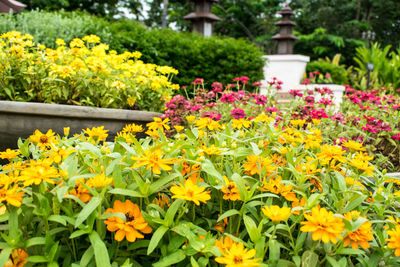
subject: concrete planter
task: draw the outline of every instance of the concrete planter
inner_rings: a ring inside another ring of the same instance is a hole
[[[153,120],[153,117],[158,117],[162,114],[154,112],[99,108],[65,105],[36,103],[5,101],[0,101],[0,152],[8,148],[13,148],[17,147],[17,141],[19,137],[23,138],[27,138],[37,129],[45,133],[49,128],[58,133],[63,135],[63,128],[69,126],[70,128],[70,135],[81,132],[82,129],[94,127],[104,126],[104,128],[109,130],[109,135],[107,140],[114,140],[116,133],[122,129],[127,123],[134,123],[144,125]]]
[[[333,93],[333,101],[338,109],[343,100],[343,95],[345,90],[345,86],[336,84],[309,84],[307,85],[300,85],[292,89],[297,89],[303,91],[311,90],[315,90],[317,88],[321,88],[319,89],[325,88],[329,88]],[[321,96],[319,94],[315,94],[317,102],[319,99],[320,101]]]

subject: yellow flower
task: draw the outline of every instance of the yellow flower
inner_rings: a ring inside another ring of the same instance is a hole
[[[297,120],[290,120],[290,122],[294,127],[298,126],[301,127],[305,124],[306,120],[299,119]]]
[[[291,209],[288,207],[280,207],[276,205],[272,205],[270,206],[265,206],[263,209],[262,207],[262,211],[266,217],[267,216],[274,224],[280,223],[278,222],[283,221],[290,217],[291,213]]]
[[[100,37],[99,37],[95,35],[91,34],[92,35],[84,36],[82,39],[82,40],[88,42],[86,43],[91,43],[95,44],[96,43],[100,43]]]
[[[252,123],[253,122],[245,119],[232,119],[232,127],[236,129],[247,128],[249,128],[251,125]]]
[[[158,131],[156,130],[161,129],[162,131],[171,129],[170,128],[170,126],[166,124],[170,121],[169,118],[167,118],[163,120],[162,119],[158,117],[154,117],[153,120],[153,122],[148,123],[147,126],[149,130],[153,130]]]
[[[323,163],[321,164],[327,164],[334,161],[344,162],[345,158],[344,156],[343,156],[345,152],[341,147],[332,145],[323,145],[319,154],[317,154],[317,158]]]
[[[184,128],[183,126],[178,125],[174,126],[174,127],[177,133],[181,132]]]
[[[70,127],[65,127],[63,128],[64,134],[64,136],[68,136],[70,132]]]
[[[369,248],[370,246],[371,245],[367,242],[373,240],[373,233],[371,229],[372,224],[371,223],[367,221],[362,224],[358,229],[352,232],[348,232],[344,239],[344,247],[346,247],[351,244],[352,249],[358,249],[358,245],[365,249]],[[356,211],[352,211],[352,212],[347,213],[343,216],[349,221],[356,220],[360,217],[360,213]]]
[[[170,190],[174,195],[171,197],[185,200],[189,201],[193,201],[196,205],[200,205],[200,201],[206,203],[210,198],[211,200],[210,192],[208,191],[204,191],[207,189],[204,187],[200,187],[195,184],[189,179],[185,181],[184,185],[173,185],[170,189]]]
[[[389,238],[385,240],[388,241],[387,247],[391,249],[395,249],[395,254],[398,258],[400,255],[400,225],[396,225],[394,229],[392,230],[387,231],[387,233],[389,236]]]
[[[228,267],[243,267],[258,266],[260,265],[259,261],[261,260],[259,259],[253,259],[256,253],[256,250],[254,249],[247,250],[244,246],[243,243],[233,243],[230,249],[226,249],[222,252],[222,256],[220,257],[215,258],[216,263],[224,264]]]
[[[222,188],[221,190],[224,194],[223,199],[228,200],[234,201],[241,200],[240,196],[239,191],[235,183],[229,180],[228,179],[225,175],[223,178],[225,183]]]
[[[11,205],[17,207],[21,206],[21,204],[23,197],[23,192],[20,190],[22,189],[17,186],[19,185],[15,185],[11,188],[4,187],[0,188],[0,203],[6,202]]]
[[[277,167],[272,165],[273,163],[271,159],[255,155],[250,155],[246,157],[246,161],[243,166],[244,169],[249,175],[260,174],[263,169],[267,171],[267,173],[270,173],[276,170]]]
[[[188,115],[190,116],[186,116],[186,119],[190,125],[192,123],[196,120],[196,117],[192,115]]]
[[[224,236],[224,237],[218,240],[218,239],[216,240],[215,245],[221,252],[221,253],[225,251],[226,250],[230,250],[232,246],[235,242],[228,236]],[[227,219],[226,217],[224,220]],[[223,232],[222,230],[221,232]]]
[[[131,124],[129,124],[125,125],[125,126],[122,130],[122,132],[127,133],[131,133],[132,135],[136,134],[134,133],[143,132],[143,129],[142,125],[138,125],[133,123]]]
[[[354,158],[350,159],[348,164],[358,169],[363,171],[368,174],[372,174],[374,169],[374,167],[373,165],[369,165],[368,159],[372,158],[360,152],[360,153],[355,154]]]
[[[313,232],[312,237],[313,241],[321,240],[321,238],[324,243],[328,243],[330,240],[333,244],[337,244],[337,239],[342,239],[341,233],[344,231],[344,224],[341,217],[334,217],[334,213],[330,211],[328,212],[325,208],[321,208],[317,206],[312,209],[311,214],[305,212],[304,217],[308,220],[300,223],[304,225],[299,229],[303,232]]]
[[[264,112],[260,114],[256,117],[255,117],[254,121],[255,123],[259,122],[263,122],[268,123],[272,121],[274,121],[274,119],[273,118],[268,116],[264,113]]]
[[[84,178],[80,178],[75,181],[75,185],[73,189],[69,191],[69,194],[74,196],[78,198],[83,202],[85,203],[91,200],[92,196],[89,191],[84,185],[85,184],[85,180]]]
[[[366,148],[364,148],[362,143],[359,143],[352,140],[349,140],[342,143],[343,146],[352,150],[359,151],[366,151]]]
[[[76,151],[75,149],[71,149],[59,148],[56,150],[46,154],[51,161],[57,164],[61,163],[64,160],[72,153]]]
[[[30,141],[38,145],[41,150],[47,150],[45,149],[50,148],[54,145],[58,145],[58,141],[54,135],[56,134],[50,129],[49,129],[46,134],[41,133],[39,130],[36,130],[33,135],[32,135],[29,137]]]
[[[113,179],[105,176],[105,174],[99,174],[89,179],[86,183],[87,186],[92,187],[98,188],[102,188],[112,183],[113,181]]]
[[[57,169],[51,166],[52,161],[48,159],[46,160],[42,160],[32,161],[29,163],[29,167],[26,168],[21,171],[21,175],[19,178],[23,183],[25,187],[33,184],[38,185],[43,181],[44,181],[50,184],[55,184],[54,178],[61,177]]]
[[[107,229],[112,232],[116,232],[114,237],[118,242],[122,241],[125,237],[130,242],[135,242],[139,238],[144,238],[143,232],[145,235],[152,232],[151,228],[148,224],[143,217],[138,205],[134,204],[129,200],[123,202],[116,200],[113,207],[106,210],[105,213],[121,213],[125,215],[127,221],[125,221],[119,217],[111,217],[107,219],[104,223],[107,225]]]
[[[199,128],[197,129],[207,129],[211,131],[215,130],[217,131],[221,130],[222,126],[216,121],[215,121],[208,117],[203,117],[205,118],[199,118],[199,119],[195,121],[195,125]]]
[[[11,161],[15,158],[20,154],[20,152],[16,150],[6,149],[6,151],[2,152],[0,152],[0,159],[9,159],[7,160]]]
[[[161,174],[160,168],[161,170],[167,171],[172,170],[171,166],[168,165],[175,163],[177,161],[174,159],[163,159],[161,158],[162,154],[161,148],[157,148],[155,151],[149,150],[144,151],[145,156],[144,154],[140,157],[132,157],[131,159],[137,161],[133,166],[132,168],[138,168],[145,165],[147,170],[152,169],[153,174]]]
[[[56,45],[59,46],[65,46],[66,44],[64,40],[60,38],[56,39]]]
[[[212,145],[209,147],[208,147],[204,145],[202,145],[200,149],[204,152],[209,155],[220,155],[222,151],[221,150],[219,147]]]
[[[91,129],[87,128],[87,129],[82,131],[85,133],[91,138],[95,141],[105,141],[108,135],[107,132],[110,130],[104,130],[104,126],[100,126],[102,127],[94,127]]]

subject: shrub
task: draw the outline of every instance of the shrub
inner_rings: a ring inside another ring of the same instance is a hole
[[[121,53],[125,51],[141,51],[143,55],[143,60],[147,63],[172,66],[179,71],[179,75],[174,77],[174,82],[183,85],[189,84],[196,78],[201,77],[208,81],[218,81],[226,83],[231,82],[234,77],[241,76],[248,76],[258,80],[264,78],[262,69],[264,65],[263,54],[259,48],[244,39],[238,40],[222,37],[205,38],[197,34],[177,32],[169,29],[161,30],[150,30],[138,22],[125,20],[112,22],[82,13],[68,12],[51,13],[40,11],[32,11],[14,15],[0,15],[0,32],[6,32],[16,30],[34,35],[37,41],[49,47],[55,48],[55,40],[60,37],[68,43],[74,38],[96,33],[102,41],[110,45],[110,49],[114,49]]]
[[[315,61],[313,61],[307,64],[307,70],[306,68],[307,73],[314,72],[312,71],[317,71],[324,74],[328,73],[331,75],[332,81],[335,84],[348,84],[349,81],[348,74],[344,65],[339,65],[339,63],[341,55],[337,54],[331,61],[329,58],[322,59],[322,57]]]

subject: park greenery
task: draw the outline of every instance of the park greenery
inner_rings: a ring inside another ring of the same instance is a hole
[[[17,148],[0,151],[0,266],[98,267],[175,266],[224,266],[329,267],[400,266],[400,178],[395,174],[400,168],[400,58],[398,20],[400,10],[398,1],[342,0],[289,1],[295,10],[296,34],[299,38],[295,51],[313,57],[302,80],[306,90],[290,90],[290,103],[280,103],[276,97],[283,84],[276,77],[262,85],[264,61],[262,55],[275,49],[270,37],[275,33],[276,12],[283,6],[283,0],[222,0],[214,5],[213,12],[223,19],[214,26],[218,37],[204,38],[197,34],[161,28],[162,24],[184,31],[190,26],[181,17],[190,11],[190,2],[181,0],[129,1],[26,0],[29,9],[44,9],[0,16],[0,100],[26,101],[159,111],[161,116],[144,125],[128,124],[114,136],[104,126],[88,128],[76,133],[66,124],[63,132],[35,130],[27,139],[18,138]],[[346,84],[341,105],[336,103],[330,83]],[[360,34],[368,29],[376,32],[376,42],[363,41]],[[122,18],[121,7],[135,15],[135,20]],[[366,63],[374,63],[374,69],[368,73]],[[168,1],[167,18],[161,8]],[[320,85],[307,90],[309,83]]]

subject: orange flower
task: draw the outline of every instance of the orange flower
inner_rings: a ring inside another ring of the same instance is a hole
[[[167,198],[165,194],[158,193],[158,197],[154,198],[152,202],[153,203],[157,205],[163,209],[164,209],[165,206],[168,206],[169,208],[170,205],[168,197]]]
[[[371,245],[367,242],[373,240],[373,233],[371,229],[372,224],[371,223],[367,221],[362,224],[358,229],[352,232],[347,233],[347,234],[344,239],[344,247],[346,247],[351,244],[352,249],[358,249],[358,245],[365,249],[369,248],[370,246]],[[355,220],[360,217],[360,213],[356,211],[352,211],[352,212],[347,213],[344,215],[347,220],[352,221],[350,220]]]
[[[328,212],[325,208],[321,208],[317,206],[312,209],[311,214],[309,213],[304,214],[304,218],[308,220],[300,223],[304,225],[299,229],[303,232],[313,232],[312,237],[314,241],[322,239],[323,243],[328,243],[330,240],[333,244],[337,244],[337,239],[342,239],[341,233],[344,231],[344,224],[341,217],[334,217],[334,213],[330,211]]]
[[[75,181],[75,186],[70,192],[69,190],[69,194],[74,196],[78,198],[83,202],[85,203],[91,200],[92,196],[89,191],[83,184],[84,182],[85,184],[85,180],[84,178],[80,178]]]
[[[181,173],[184,178],[186,178],[185,176],[189,175],[187,178],[188,179],[192,180],[193,183],[196,184],[199,182],[204,182],[204,180],[203,179],[199,177],[200,165],[198,164],[191,165],[187,162],[183,162],[182,165],[182,169]]]
[[[6,263],[3,267],[21,267],[25,265],[28,261],[26,259],[29,255],[22,249],[16,249],[11,252],[9,260]]]
[[[227,200],[236,201],[241,199],[240,196],[239,191],[235,183],[231,181],[230,182],[226,176],[222,177],[224,178],[225,184],[224,184],[222,189],[221,190],[224,194],[223,199]]]
[[[250,155],[246,157],[246,161],[244,165],[243,166],[244,170],[246,171],[248,175],[260,174],[262,169],[267,171],[267,173],[271,173],[275,171],[277,167],[272,165],[273,163],[271,159],[255,155]]]
[[[125,237],[130,242],[135,242],[137,238],[144,238],[143,234],[147,234],[152,232],[151,228],[145,220],[142,215],[138,205],[134,204],[129,200],[123,202],[116,200],[113,207],[106,210],[105,213],[123,213],[126,217],[126,221],[125,221],[119,217],[112,217],[108,218],[105,222],[109,231],[116,232],[114,239],[121,242]]]
[[[395,249],[395,254],[398,258],[400,255],[400,225],[395,225],[395,228],[391,230],[387,231],[387,235],[388,234],[390,238],[385,240],[388,241],[387,247],[391,249]]]
[[[234,242],[229,236],[225,236],[218,240],[217,238],[215,245],[221,252],[224,252],[226,250],[232,249],[231,248]]]

